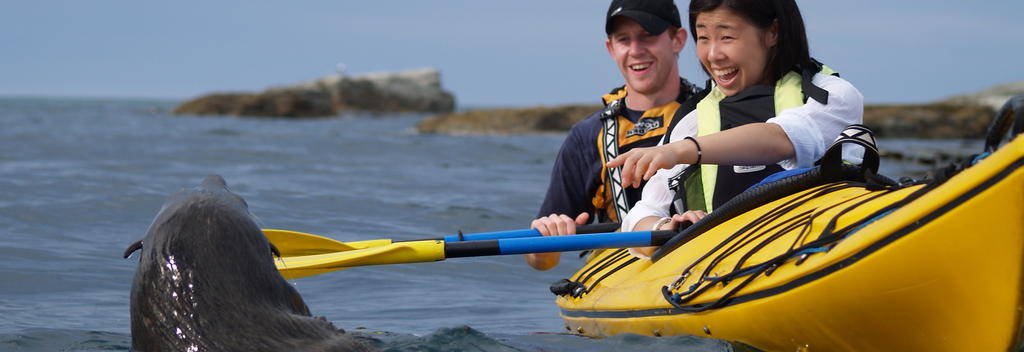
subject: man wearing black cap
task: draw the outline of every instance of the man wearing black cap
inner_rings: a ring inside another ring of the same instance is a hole
[[[616,156],[633,148],[655,146],[664,135],[682,103],[695,93],[695,87],[679,76],[678,56],[685,44],[687,33],[682,27],[678,9],[671,0],[613,0],[606,14],[606,48],[625,80],[625,86],[616,88],[602,97],[605,107],[573,126],[561,148],[552,171],[550,184],[538,218],[530,225],[546,236],[575,234],[575,225],[590,222],[590,213],[595,213],[599,222],[618,222],[639,198],[642,187],[626,189],[622,187],[618,168],[606,169],[604,164]],[[526,254],[527,263],[538,270],[546,270],[558,265],[561,253]]]

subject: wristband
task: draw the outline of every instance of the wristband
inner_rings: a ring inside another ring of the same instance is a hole
[[[672,221],[672,218],[667,217],[663,217],[656,221],[652,227],[651,231],[659,231],[661,226]]]
[[[691,136],[687,136],[683,139],[688,140],[689,140],[693,142],[696,148],[696,162],[692,163],[694,164],[699,164],[701,163],[702,155],[702,150],[700,145],[696,139]]]

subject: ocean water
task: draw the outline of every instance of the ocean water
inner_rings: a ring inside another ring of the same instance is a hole
[[[347,115],[333,118],[296,120],[261,118],[171,116],[172,101],[1,98],[0,103],[0,277],[0,351],[92,351],[127,350],[130,346],[129,291],[138,258],[121,259],[126,246],[140,239],[168,195],[199,183],[207,174],[222,174],[234,191],[244,197],[264,227],[295,230],[350,241],[379,238],[410,239],[454,234],[526,228],[539,206],[562,135],[486,136],[417,135],[413,127],[424,115]],[[543,273],[528,268],[519,256],[461,258],[432,263],[359,267],[292,281],[315,315],[324,316],[340,328],[377,337],[383,348],[394,350],[596,351],[649,350],[731,351],[737,347],[725,341],[692,337],[654,338],[628,335],[598,340],[566,335],[548,284],[571,275],[582,264],[575,255],[565,254],[561,266]],[[883,147],[924,155],[937,150],[965,153],[981,150],[977,141],[881,141]],[[916,175],[931,166],[884,160],[882,172],[891,176]]]

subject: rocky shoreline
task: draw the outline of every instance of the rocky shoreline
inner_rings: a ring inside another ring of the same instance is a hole
[[[864,123],[880,137],[889,138],[922,138],[926,139],[981,138],[990,120],[994,114],[994,110],[985,106],[939,103],[916,105],[865,105]],[[568,105],[552,107],[535,107],[520,109],[489,109],[443,114],[425,119],[416,127],[420,133],[452,134],[500,134],[553,133],[566,132],[573,124],[601,108],[601,105]]]
[[[423,69],[392,73],[373,73],[349,77],[337,75],[291,85],[273,87],[257,93],[217,93],[205,95],[182,103],[173,110],[173,114],[291,117],[319,117],[334,116],[347,111],[358,111],[382,113],[411,112],[443,113],[453,111],[455,104],[454,95],[441,87],[440,74],[436,69]]]
[[[865,105],[864,123],[881,138],[962,139],[975,139],[984,137],[985,131],[997,108],[1011,96],[1024,93],[1024,81],[994,87],[977,93],[954,97],[933,103],[900,105]],[[485,109],[443,114],[425,119],[416,127],[420,133],[454,134],[498,134],[553,133],[564,132],[579,120],[600,109],[601,105],[567,105],[551,107],[536,107],[517,109]]]

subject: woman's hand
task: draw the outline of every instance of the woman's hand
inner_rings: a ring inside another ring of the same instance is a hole
[[[684,140],[653,147],[643,148],[635,148],[619,156],[607,163],[606,167],[617,167],[622,166],[622,184],[636,188],[640,186],[641,182],[648,180],[660,169],[668,169],[680,164],[691,162],[696,159],[685,158],[685,155],[695,155],[695,151],[688,151],[688,148],[693,146],[692,142]]]
[[[589,220],[589,213],[581,213],[575,219],[563,214],[554,214],[536,219],[531,222],[531,228],[539,231],[542,236],[555,236],[572,235],[576,233],[576,226],[586,224]],[[560,260],[561,252],[551,252],[549,253],[533,253],[524,255],[528,265],[538,270],[548,270],[556,266]]]
[[[680,227],[685,223],[687,227],[707,216],[706,212],[699,210],[691,210],[683,213],[673,215],[670,221],[651,231],[666,230],[679,231]],[[632,251],[648,258],[651,257],[658,247],[656,246],[651,246],[647,247],[641,247],[631,248]]]
[[[666,225],[670,225],[671,227],[665,230],[672,230],[679,231],[683,223],[687,223],[687,226],[691,225],[699,221],[707,215],[707,213],[701,210],[691,210],[685,212],[681,214],[676,214],[672,216],[672,221],[667,224],[662,226],[663,230]]]

